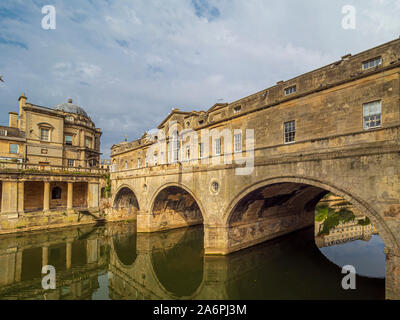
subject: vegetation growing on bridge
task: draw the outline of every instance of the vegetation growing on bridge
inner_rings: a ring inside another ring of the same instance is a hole
[[[104,192],[103,197],[107,199],[111,197],[111,183],[110,174],[106,174],[105,176],[104,174],[104,178],[106,181],[106,187],[104,188]]]

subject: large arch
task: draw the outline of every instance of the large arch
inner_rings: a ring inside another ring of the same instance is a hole
[[[301,228],[311,225],[315,207],[318,202],[326,193],[331,192],[345,199],[366,215],[376,227],[386,246],[397,251],[399,248],[394,236],[383,219],[365,200],[357,198],[348,191],[336,187],[330,184],[310,178],[300,177],[288,176],[286,177],[278,177],[262,180],[245,187],[236,195],[232,199],[225,212],[223,218],[223,225],[227,226],[228,234],[228,246],[232,248],[226,248],[230,252],[236,251]],[[269,214],[274,215],[272,207],[280,207],[280,214],[283,210],[282,205],[289,206],[292,210],[301,208],[303,216],[300,218],[293,213],[292,217],[287,219],[286,223],[278,218],[272,226],[270,221],[268,226],[262,226],[262,219],[257,219],[257,225],[250,222],[251,215],[255,218],[260,218],[257,214],[266,207]],[[262,237],[253,236],[246,240],[250,233],[259,233],[263,231],[263,227],[269,228],[270,235],[266,234]],[[232,235],[235,233],[241,237],[241,244],[239,245],[232,243]],[[252,209],[248,207],[243,207],[243,203],[247,200],[251,200]],[[247,220],[239,221],[240,210]],[[264,191],[264,199],[257,198],[258,194]],[[300,225],[297,226],[293,225],[289,228],[292,223]],[[266,200],[262,204],[260,200]],[[283,227],[279,229],[279,224]]]
[[[113,200],[113,215],[125,218],[136,218],[140,208],[139,204],[138,199],[135,194],[131,187],[126,185],[122,185],[117,191]]]
[[[203,224],[204,222],[204,212],[203,207],[197,196],[187,187],[180,183],[169,183],[162,186],[156,190],[151,198],[150,214],[152,222],[151,223],[152,227],[159,231]]]

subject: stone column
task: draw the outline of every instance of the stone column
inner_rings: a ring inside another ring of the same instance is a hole
[[[66,268],[67,270],[71,268],[72,252],[72,242],[68,241],[66,244]]]
[[[20,214],[24,212],[24,182],[19,182],[18,185],[18,213]]]
[[[157,231],[152,229],[152,225],[151,223],[153,219],[152,220],[152,215],[147,212],[148,211],[140,210],[137,215],[137,232],[140,233],[147,233],[155,231]]]
[[[205,255],[226,255],[230,253],[228,234],[229,234],[229,227],[221,226],[216,226],[205,224],[204,227],[204,237]]]
[[[47,246],[43,246],[42,249],[42,267],[46,266],[47,264],[48,266],[48,251],[49,247]]]
[[[386,278],[385,282],[386,300],[400,300],[400,255],[394,253],[389,249],[385,247],[386,261]]]
[[[68,182],[68,186],[67,201],[67,209],[68,211],[72,211],[73,209],[73,184],[72,182]]]
[[[46,211],[50,211],[50,182],[44,182],[44,194],[43,207],[43,211],[48,212]]]
[[[99,184],[97,183],[88,183],[88,208],[90,209],[94,209],[98,210],[99,208]]]
[[[5,215],[8,215],[8,218],[18,218],[18,182],[16,181],[3,181],[2,184],[2,198],[1,213]]]

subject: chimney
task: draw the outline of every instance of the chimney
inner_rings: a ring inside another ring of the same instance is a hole
[[[22,115],[22,108],[26,103],[27,98],[26,97],[24,93],[23,92],[19,99],[19,114]]]
[[[14,112],[9,112],[9,127],[14,128],[18,128],[18,114]]]

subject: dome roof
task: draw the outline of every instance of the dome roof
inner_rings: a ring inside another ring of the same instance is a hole
[[[72,103],[72,99],[69,99],[67,103],[64,103],[57,105],[53,108],[54,110],[63,111],[68,113],[72,113],[84,116],[85,117],[89,118],[87,114],[84,109]]]

